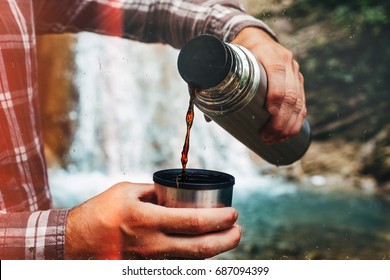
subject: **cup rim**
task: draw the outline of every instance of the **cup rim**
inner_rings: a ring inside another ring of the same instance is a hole
[[[186,171],[189,178],[189,182],[181,182],[176,179],[182,173],[182,169],[177,168],[173,169],[168,169],[156,171],[153,175],[153,182],[162,186],[183,189],[198,189],[202,190],[215,189],[221,189],[226,188],[233,187],[235,180],[234,176],[223,172],[213,170],[203,169],[188,168]]]

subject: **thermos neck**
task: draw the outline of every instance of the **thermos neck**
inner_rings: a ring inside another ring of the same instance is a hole
[[[179,72],[183,79],[192,87],[197,89],[197,97],[195,102],[198,108],[207,115],[211,116],[220,115],[238,110],[248,104],[258,90],[260,81],[260,75],[257,61],[249,51],[242,47],[237,45],[225,43],[213,36],[209,35],[201,35],[189,41],[179,54],[178,63]]]
[[[247,105],[258,92],[260,81],[260,74],[258,68],[257,61],[250,52],[241,46],[230,44],[226,44],[232,53],[232,66],[224,80],[215,86],[207,89],[201,90],[197,95],[196,104],[199,109],[209,116],[221,115],[236,111]]]

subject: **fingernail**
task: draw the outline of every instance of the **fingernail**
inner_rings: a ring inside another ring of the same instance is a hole
[[[236,210],[234,216],[235,220],[239,219],[238,218],[238,212]]]

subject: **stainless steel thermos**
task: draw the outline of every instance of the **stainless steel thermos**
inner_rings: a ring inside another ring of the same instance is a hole
[[[198,89],[195,101],[197,108],[236,138],[268,162],[277,166],[288,165],[300,159],[306,153],[311,141],[310,124],[305,120],[299,134],[285,141],[270,145],[262,141],[259,136],[259,132],[269,120],[270,116],[265,107],[267,91],[267,78],[264,68],[256,59],[250,51],[239,45],[226,43],[211,35],[201,35],[189,41],[180,51],[178,59],[178,69],[181,76],[190,86]]]

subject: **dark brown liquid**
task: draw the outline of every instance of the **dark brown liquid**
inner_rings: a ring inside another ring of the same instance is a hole
[[[181,175],[179,179],[180,181],[184,182],[188,181],[188,176],[186,173],[186,168],[188,160],[188,155],[190,144],[190,131],[193,123],[194,117],[194,104],[196,96],[197,90],[195,87],[189,86],[190,99],[188,108],[186,116],[186,120],[187,130],[185,140],[182,151],[181,156],[182,171]]]

